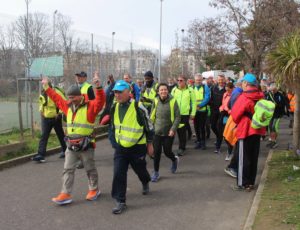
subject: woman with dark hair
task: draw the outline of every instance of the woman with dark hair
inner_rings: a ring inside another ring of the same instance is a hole
[[[232,82],[228,82],[225,87],[226,92],[223,94],[222,103],[220,107],[219,106],[219,110],[221,114],[218,123],[219,121],[219,125],[220,135],[222,135],[221,140],[223,139],[223,134],[224,128],[229,117],[231,112],[230,107],[229,109],[230,103],[230,99],[234,88],[234,84]],[[231,159],[233,147],[227,142],[226,141],[228,149],[227,150],[227,155],[225,160],[228,161]]]
[[[169,94],[168,85],[164,83],[160,83],[158,87],[158,95],[155,99],[151,111],[151,119],[154,125],[155,134],[153,143],[154,151],[154,171],[150,181],[157,182],[159,179],[159,166],[161,157],[162,147],[165,155],[172,161],[171,170],[172,173],[175,173],[177,169],[179,159],[172,151],[172,147],[176,131],[179,125],[180,121],[180,111],[177,103],[175,99]]]

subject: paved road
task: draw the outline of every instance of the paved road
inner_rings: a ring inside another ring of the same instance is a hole
[[[178,171],[175,175],[169,173],[170,161],[163,156],[161,164],[161,180],[157,183],[150,183],[151,193],[147,196],[141,196],[141,185],[131,169],[128,174],[128,194],[127,198],[128,210],[123,214],[118,216],[111,214],[111,210],[114,206],[114,201],[110,195],[112,176],[112,162],[113,156],[111,146],[107,140],[103,140],[97,143],[96,156],[96,162],[100,177],[101,198],[93,203],[84,200],[87,190],[87,180],[84,170],[77,170],[73,195],[74,202],[70,205],[62,207],[56,205],[51,202],[51,198],[59,193],[61,186],[61,176],[63,161],[59,159],[57,155],[47,158],[47,164],[36,164],[31,162],[9,169],[0,172],[1,185],[0,190],[0,230],[94,230],[98,229],[105,230],[109,229],[116,230],[172,230],[232,230],[241,229],[245,220],[252,202],[255,192],[233,192],[230,187],[236,181],[223,173],[223,169],[226,165],[225,158],[225,147],[223,143],[223,153],[219,155],[213,153],[213,138],[208,143],[208,150],[202,151],[193,149],[193,141],[189,142],[187,154],[181,159]],[[268,152],[264,147],[266,143],[262,143],[262,151],[260,155],[258,174],[260,175]],[[148,159],[148,169],[152,172],[153,164]]]

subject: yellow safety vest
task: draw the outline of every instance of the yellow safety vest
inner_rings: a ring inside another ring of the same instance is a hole
[[[177,99],[173,98],[169,101],[170,106],[171,120],[172,124],[173,123],[175,119],[175,112],[174,107],[176,100]],[[151,113],[151,114],[150,118],[153,123],[154,123],[156,118],[156,114],[158,102],[158,100],[160,99],[156,98],[154,100],[154,107]],[[179,124],[179,127],[177,128],[180,128],[184,126],[184,124]]]
[[[152,86],[150,92],[149,90],[149,94],[146,89],[145,92],[142,93],[142,96],[153,101],[154,101],[154,100],[156,96],[157,92],[156,92],[158,85],[159,84],[155,83]],[[147,107],[151,106],[153,104],[149,102],[143,102],[143,106],[144,105]]]
[[[175,86],[171,93],[172,95],[176,100],[178,104],[180,110],[180,114],[183,115],[190,115],[194,116],[196,112],[196,104],[195,99],[194,90],[187,87],[184,89],[179,89],[176,87]]]
[[[68,109],[67,118],[67,132],[69,137],[78,137],[78,136],[82,137],[91,136],[93,133],[95,124],[94,123],[90,123],[87,119],[87,110],[88,112],[87,104],[84,105],[80,107],[79,107],[75,115],[74,120],[72,120],[73,118],[73,113],[71,108]]]
[[[273,115],[275,108],[275,104],[272,102],[264,99],[260,99],[256,104],[254,108],[255,112],[252,117],[251,126],[252,128],[257,129],[268,126]]]
[[[46,118],[54,118],[58,115],[59,111],[55,104],[51,98],[47,96],[47,99],[44,95],[40,95],[39,98],[39,110],[43,115]],[[57,94],[58,93],[62,98],[66,99],[65,96],[59,89],[53,88]]]
[[[89,99],[88,96],[88,90],[90,87],[92,85],[87,82],[84,82],[81,87],[80,90],[82,95],[84,95],[84,97],[88,100]]]
[[[117,143],[123,147],[128,148],[133,146],[137,144],[146,144],[146,138],[144,134],[144,127],[139,125],[138,121],[137,120],[137,112],[135,106],[135,102],[136,101],[132,100],[121,124],[119,117],[119,103],[116,103],[114,114],[115,139]]]
[[[196,100],[196,106],[197,106],[204,100],[204,87],[205,86],[201,85],[198,90],[197,86],[196,85],[194,89]],[[207,110],[207,106],[205,106],[200,109],[198,109],[198,106],[197,109],[197,111],[205,111]]]

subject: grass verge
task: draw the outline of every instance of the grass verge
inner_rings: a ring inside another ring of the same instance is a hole
[[[273,157],[269,163],[269,170],[265,186],[253,228],[255,230],[261,230],[268,229],[276,230],[295,229],[300,230],[300,159],[291,152],[289,151],[277,151],[273,153]]]
[[[36,137],[32,138],[30,130],[26,130],[24,134],[24,140],[26,144],[24,148],[22,150],[8,153],[4,156],[0,157],[0,162],[22,156],[30,154],[37,152],[38,147],[40,138],[41,136],[41,132],[39,131],[35,131],[35,136]],[[13,130],[9,132],[4,134],[0,134],[0,145],[11,144],[19,141],[20,139],[20,133],[18,130],[14,129]],[[48,140],[47,150],[54,147],[59,146],[59,142],[55,134],[51,134]]]

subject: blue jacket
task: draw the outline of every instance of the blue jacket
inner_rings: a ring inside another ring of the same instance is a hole
[[[131,82],[131,86],[133,86],[133,89],[135,97],[134,99],[137,101],[139,101],[140,97],[140,89],[137,84]]]
[[[235,88],[234,89],[231,95],[231,97],[229,103],[229,108],[231,109],[233,106],[235,102],[239,95],[243,92],[242,88],[237,87]]]
[[[204,107],[205,106],[209,103],[210,99],[210,88],[205,84],[203,85],[204,89],[204,98],[200,104],[199,105],[200,107]],[[200,86],[195,86],[195,88],[199,89]]]

